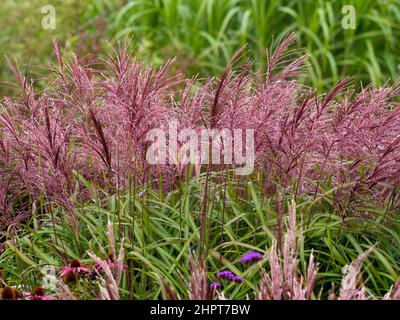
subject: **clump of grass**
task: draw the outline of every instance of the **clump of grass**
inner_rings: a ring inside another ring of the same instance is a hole
[[[276,204],[270,199],[265,199],[261,190],[248,187],[243,195],[234,197],[238,186],[232,182],[227,187],[224,228],[221,229],[221,217],[218,207],[223,200],[215,198],[208,219],[208,243],[203,262],[195,258],[200,236],[201,195],[205,180],[195,178],[183,184],[190,192],[176,190],[164,193],[164,201],[160,202],[158,190],[146,189],[147,196],[140,190],[134,201],[129,194],[108,197],[96,203],[90,201],[84,205],[77,204],[75,208],[80,232],[76,234],[70,221],[61,214],[45,214],[32,219],[38,227],[31,229],[27,225],[6,242],[6,250],[1,254],[2,280],[7,286],[25,291],[32,291],[41,284],[44,267],[54,266],[58,286],[46,290],[46,294],[66,299],[130,298],[141,299],[157,299],[162,297],[170,299],[211,298],[241,299],[272,298],[267,293],[273,292],[276,299],[309,299],[343,297],[345,292],[362,293],[363,297],[376,298],[398,296],[398,287],[395,283],[399,273],[398,254],[399,240],[394,242],[384,226],[379,226],[379,230],[373,231],[378,219],[370,219],[364,228],[353,228],[349,217],[342,224],[335,216],[334,208],[327,211],[322,202],[308,228],[301,213],[309,204],[307,200],[299,198],[297,203],[286,204],[284,199],[284,207],[290,208],[289,225],[281,230],[285,239],[282,252],[276,245],[277,213],[272,209]],[[76,259],[93,271],[93,276],[84,273],[72,282],[63,280],[60,273],[61,267],[68,265]],[[241,257],[250,250],[261,252],[265,258],[249,264],[241,263]],[[343,284],[342,268],[355,261],[357,267],[350,274],[352,280]],[[218,278],[219,271],[228,271],[232,274],[241,278],[240,282]],[[114,251],[119,260],[118,267],[106,256]],[[208,286],[217,281],[223,285],[214,291]],[[212,184],[213,191],[223,190],[224,184]],[[398,220],[388,232],[393,232],[399,225]],[[392,251],[386,245],[386,241],[392,241]],[[102,271],[93,265],[101,262]],[[265,284],[274,291],[264,289]],[[276,296],[280,288],[285,291]],[[369,255],[361,255],[369,249]],[[348,283],[353,283],[355,287],[350,288]],[[117,255],[118,250],[126,253]],[[267,274],[271,281],[264,279]],[[283,213],[286,221],[286,208]],[[349,235],[355,239],[350,241]]]

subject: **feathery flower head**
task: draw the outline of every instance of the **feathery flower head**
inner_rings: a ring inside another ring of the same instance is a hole
[[[254,251],[250,251],[243,255],[242,258],[239,260],[243,263],[248,264],[255,261],[259,261],[263,259],[263,255],[261,253]]]
[[[114,266],[114,257],[113,253],[109,253],[111,254],[108,254],[106,259],[102,260],[103,261],[111,268]],[[97,262],[93,264],[93,268],[95,272],[100,272],[102,269],[99,263],[98,264]]]
[[[109,253],[106,259],[100,260],[103,262],[112,270],[113,270],[116,268],[118,268],[118,264],[120,264],[116,260],[113,253]],[[100,263],[99,262],[95,262],[92,266],[92,270],[93,270],[91,274],[93,278],[96,278],[99,274],[100,272],[104,272],[104,271]],[[127,270],[127,266],[125,264],[123,265],[122,266],[123,270]]]

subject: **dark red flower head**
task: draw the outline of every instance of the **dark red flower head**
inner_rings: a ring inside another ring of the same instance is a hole
[[[70,267],[75,268],[79,268],[81,265],[80,261],[76,259],[73,259],[70,264]]]
[[[1,292],[1,299],[4,300],[14,300],[16,299],[14,289],[8,286],[7,286],[3,288]]]

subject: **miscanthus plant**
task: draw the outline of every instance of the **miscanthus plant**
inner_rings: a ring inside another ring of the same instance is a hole
[[[316,247],[326,246],[331,251],[330,243],[324,242],[330,225],[344,224],[349,220],[358,227],[365,227],[364,222],[378,217],[383,225],[394,228],[390,221],[399,205],[397,190],[399,177],[400,136],[398,99],[399,85],[380,88],[368,87],[357,93],[352,90],[347,78],[322,96],[295,80],[297,76],[307,71],[305,57],[291,59],[290,45],[295,40],[292,33],[283,39],[274,51],[269,52],[268,67],[265,74],[252,72],[251,62],[237,67],[238,58],[244,55],[243,50],[234,55],[220,78],[182,80],[182,77],[169,77],[168,69],[173,60],[156,70],[138,61],[121,45],[100,69],[84,64],[76,57],[70,62],[64,60],[60,46],[54,43],[58,66],[52,66],[47,88],[42,93],[35,93],[34,84],[28,82],[15,64],[8,62],[21,88],[19,98],[4,97],[0,107],[0,215],[2,237],[11,241],[3,248],[32,228],[36,237],[42,226],[53,225],[54,247],[67,268],[62,276],[75,279],[97,273],[81,262],[80,256],[89,250],[91,261],[97,263],[105,273],[101,275],[99,295],[113,299],[122,297],[116,287],[120,281],[125,281],[124,296],[133,297],[139,290],[141,298],[146,298],[146,288],[151,297],[157,297],[161,292],[153,292],[154,278],[165,285],[165,291],[180,297],[190,292],[189,296],[209,297],[211,293],[205,290],[205,262],[210,253],[210,240],[216,247],[225,245],[228,238],[236,232],[249,247],[254,240],[248,232],[258,228],[262,245],[272,246],[273,257],[288,250],[283,259],[294,275],[297,266],[293,259],[286,261],[287,255],[294,255],[283,235],[283,209],[279,207],[282,201],[276,199],[276,236],[267,227],[268,221],[263,214],[264,199],[285,197],[300,198],[307,204],[303,208],[307,229],[324,221],[325,229],[315,237],[322,240]],[[253,129],[255,170],[248,178],[235,176],[232,166],[175,164],[151,165],[145,157],[150,146],[146,136],[150,129],[167,127],[172,120],[180,127],[196,130]],[[109,266],[116,263],[116,252],[109,258],[105,252],[101,258],[87,248],[83,250],[81,238],[83,207],[92,202],[99,206],[110,198],[117,199],[110,212],[118,221],[119,234],[135,240],[131,245],[141,247],[131,250],[132,258],[124,279],[121,258],[116,275]],[[186,252],[185,266],[199,270],[192,273],[204,289],[199,290],[191,283],[188,291],[179,284],[181,278],[190,279],[181,269],[175,278],[167,277],[168,272],[157,267],[137,283],[136,262],[144,269],[150,253],[144,246],[146,236],[150,247],[157,246],[157,241],[186,242],[185,248],[178,246],[159,258],[161,265],[178,267],[178,260],[171,264],[170,255],[179,257],[195,243],[197,258],[190,261]],[[303,286],[303,278],[297,278],[297,289],[279,294],[264,286],[276,280],[284,287],[290,270],[284,268],[279,280],[264,279],[263,297],[310,298],[312,288]],[[396,268],[386,261],[391,248],[379,256],[391,276],[383,278],[374,268],[373,294],[381,297],[397,278]],[[238,206],[226,207],[232,199],[242,198],[247,192],[251,197],[245,204],[258,214],[254,221]],[[156,206],[171,200],[164,197],[177,197],[160,217],[153,216],[155,208],[145,208],[154,193],[159,197],[153,201]],[[228,287],[245,282],[235,268],[214,276],[229,282]],[[169,224],[158,229],[155,238],[151,233],[155,218]],[[341,259],[340,265],[349,264],[375,243],[368,243],[367,247],[351,259]],[[230,230],[226,220],[229,209],[236,214]],[[316,269],[311,258],[308,279],[315,279]],[[246,182],[254,182],[262,196],[260,201],[255,191]],[[195,217],[189,202],[183,203],[191,197],[195,197]],[[331,213],[327,216],[320,213],[321,207],[328,206]],[[235,185],[231,200],[227,197],[229,185]],[[121,208],[118,198],[122,195],[128,199]],[[239,294],[233,289],[232,298],[243,297],[245,290]],[[270,262],[278,273],[278,257]],[[257,257],[257,246],[253,252],[246,261]],[[325,265],[327,275],[332,263],[328,261]],[[68,241],[70,246],[69,252],[62,249]],[[224,284],[214,280],[214,289]],[[191,187],[192,178],[200,182]],[[222,186],[216,194],[215,183]],[[254,283],[247,290],[256,290]],[[137,211],[141,219],[137,225]],[[58,237],[65,238],[59,245]],[[62,230],[68,224],[69,231]]]
[[[366,88],[359,93],[352,92],[346,79],[340,82],[325,95],[318,96],[295,80],[305,62],[303,57],[291,61],[288,46],[295,40],[293,34],[284,38],[270,57],[266,74],[250,73],[250,62],[234,70],[233,65],[241,53],[236,54],[219,79],[179,81],[168,76],[169,61],[158,71],[134,59],[123,47],[105,62],[108,71],[102,72],[81,63],[76,56],[70,64],[64,61],[59,46],[55,43],[55,53],[60,65],[51,68],[53,76],[49,79],[49,87],[37,95],[32,83],[28,83],[16,65],[9,63],[21,87],[20,99],[4,98],[1,104],[0,127],[1,218],[4,228],[21,214],[26,215],[30,204],[41,196],[61,204],[73,220],[71,207],[76,198],[86,199],[90,196],[76,177],[80,176],[107,190],[127,190],[134,185],[148,182],[168,188],[185,172],[181,165],[150,165],[145,157],[150,144],[145,135],[150,129],[166,127],[170,121],[178,121],[179,128],[206,129],[254,129],[256,169],[261,173],[266,193],[272,195],[278,188],[298,194],[307,193],[315,197],[329,189],[340,213],[344,207],[365,202],[365,198],[398,207],[397,187],[399,176],[399,104],[394,101],[400,91],[398,85],[376,89]]]

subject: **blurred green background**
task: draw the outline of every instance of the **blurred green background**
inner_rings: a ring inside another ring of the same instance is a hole
[[[172,72],[183,72],[188,76],[198,74],[202,76],[217,75],[238,48],[247,43],[249,50],[248,56],[255,60],[259,68],[265,68],[267,48],[271,46],[273,35],[276,39],[293,30],[297,35],[297,48],[303,48],[309,57],[312,68],[304,76],[304,82],[313,86],[320,92],[327,90],[335,82],[346,75],[354,77],[357,83],[380,85],[398,78],[400,73],[400,0],[351,0],[337,1],[307,0],[301,1],[283,0],[72,0],[0,0],[0,95],[12,94],[13,90],[9,83],[14,81],[4,58],[5,55],[17,60],[21,70],[27,71],[28,78],[35,79],[36,87],[41,88],[48,64],[55,61],[52,52],[52,39],[58,39],[69,52],[74,52],[90,61],[90,56],[103,55],[111,49],[107,41],[112,43],[116,40],[129,40],[138,57],[155,65],[159,65],[166,59],[175,56],[179,57]],[[56,8],[56,30],[43,30],[42,25],[42,7],[50,4]],[[343,16],[342,9],[344,5],[353,5],[356,13],[356,29],[342,29]]]

